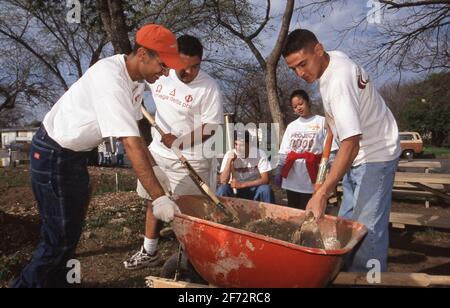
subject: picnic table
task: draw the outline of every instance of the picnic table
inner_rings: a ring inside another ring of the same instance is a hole
[[[450,187],[450,174],[432,173],[424,173],[402,172],[396,172],[395,179],[395,184],[404,183],[414,186],[420,190],[428,192],[436,196],[446,200],[450,202],[450,195],[445,191],[446,187]],[[437,189],[435,185],[442,185],[444,191]]]

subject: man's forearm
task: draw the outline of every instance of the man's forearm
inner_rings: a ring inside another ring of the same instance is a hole
[[[333,192],[336,186],[351,166],[359,151],[359,144],[360,136],[354,136],[347,139],[343,140],[335,158],[333,162],[331,170],[327,176],[325,181],[319,190],[321,192],[327,196]]]
[[[137,176],[141,183],[150,195],[153,200],[165,194],[160,184],[156,178],[153,171],[152,165],[151,158],[150,154],[141,137],[124,137],[120,139],[123,143],[127,153],[127,155],[135,171]]]
[[[242,188],[248,188],[260,186],[265,184],[269,184],[269,174],[268,172],[264,172],[260,174],[261,176],[259,179],[251,181],[243,182],[240,183],[244,185],[243,186]]]
[[[216,124],[201,124],[203,125],[197,128],[193,131],[187,134],[180,137],[179,139],[181,143],[180,149],[181,147],[181,149],[189,147],[194,147],[195,145],[204,143],[207,140],[212,137],[217,126]],[[205,132],[205,127],[212,128],[210,132]]]
[[[233,162],[232,162],[230,158],[227,162],[226,166],[222,173],[220,175],[220,183],[223,184],[228,184],[228,181],[229,183],[231,173],[232,165]]]

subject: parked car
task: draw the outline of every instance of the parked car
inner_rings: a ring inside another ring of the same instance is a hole
[[[400,143],[402,151],[402,157],[410,159],[414,158],[423,153],[423,142],[421,137],[419,133],[415,132],[400,132],[399,135],[400,139]]]

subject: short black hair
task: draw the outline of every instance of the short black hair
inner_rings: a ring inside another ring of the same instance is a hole
[[[244,141],[246,144],[250,144],[251,136],[248,130],[245,130],[244,133]],[[242,135],[237,133],[239,132],[238,131],[234,131],[234,141],[241,140],[242,140]]]
[[[311,106],[311,104],[309,96],[305,90],[297,90],[293,91],[290,97],[290,100],[288,101],[292,102],[292,100],[294,97],[298,97],[299,98],[304,99],[308,106]]]
[[[177,40],[178,45],[179,53],[181,53],[188,56],[197,56],[201,59],[202,59],[203,53],[203,47],[199,39],[193,36],[189,35],[181,35]]]
[[[136,54],[139,48],[144,48],[149,56],[150,57],[155,57],[157,54],[158,53],[153,50],[147,48],[138,44],[139,43],[135,43],[134,48],[133,46],[132,53],[135,54]]]
[[[282,52],[283,57],[286,57],[296,52],[297,52],[306,47],[309,47],[318,43],[318,40],[314,33],[308,30],[304,29],[296,29],[289,34],[284,45]]]

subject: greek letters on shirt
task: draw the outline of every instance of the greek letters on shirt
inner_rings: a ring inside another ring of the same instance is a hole
[[[163,101],[168,101],[166,102],[172,103],[187,109],[192,109],[192,104],[194,100],[194,96],[191,94],[186,95],[184,98],[181,98],[177,97],[177,93],[176,88],[169,89],[165,89],[162,84],[158,84],[156,88],[154,96],[155,95],[156,96]]]

